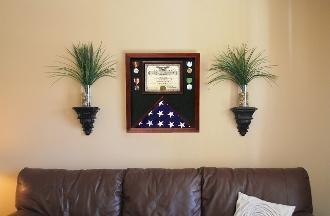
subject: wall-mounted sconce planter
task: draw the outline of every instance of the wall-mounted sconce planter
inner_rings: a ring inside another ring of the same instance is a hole
[[[254,107],[249,107],[248,98],[248,93],[247,88],[249,83],[256,78],[263,78],[269,81],[274,81],[277,76],[269,72],[270,69],[277,65],[269,64],[266,56],[264,56],[264,52],[256,52],[256,48],[250,49],[247,44],[243,44],[238,47],[228,47],[226,51],[222,52],[219,52],[209,70],[210,74],[208,84],[217,84],[227,80],[231,81],[240,88],[239,99],[238,101],[239,107],[235,107],[231,108],[235,116],[239,133],[243,136],[247,133],[253,114],[258,109]]]
[[[114,78],[116,74],[115,64],[117,63],[113,57],[105,53],[105,49],[102,47],[102,43],[96,47],[94,47],[93,43],[80,43],[73,44],[71,49],[67,49],[67,56],[60,56],[61,61],[57,61],[57,65],[48,66],[53,70],[49,72],[50,78],[54,79],[54,83],[63,78],[71,78],[80,84],[82,91],[81,100],[82,98],[82,107],[73,107],[77,114],[83,129],[86,135],[90,135],[93,129],[93,125],[96,117],[96,113],[99,111],[99,107],[91,107],[91,96],[92,98],[91,89],[92,85],[99,79],[107,77]]]
[[[93,125],[96,117],[96,113],[100,110],[99,109],[98,107],[73,107],[73,108],[76,112],[78,115],[78,119],[79,119],[84,131],[86,135],[90,135],[92,131],[94,126]]]
[[[237,125],[237,128],[241,136],[246,136],[245,135],[248,131],[250,123],[253,118],[252,117],[257,108],[253,107],[234,107],[232,108],[231,109],[233,113],[234,113]]]

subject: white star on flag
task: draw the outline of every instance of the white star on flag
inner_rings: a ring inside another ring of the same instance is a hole
[[[143,124],[142,122],[139,122],[139,126]]]
[[[147,124],[149,127],[153,125],[153,123],[150,119],[147,123]]]
[[[169,122],[169,124],[168,124],[171,129],[174,125],[174,122]]]
[[[185,127],[185,124],[181,122],[180,123],[178,126],[181,128]]]
[[[160,127],[163,126],[163,121],[159,121],[157,125]]]
[[[148,114],[148,116],[152,115],[153,113],[151,110]]]
[[[157,113],[160,118],[162,115],[165,115],[162,113],[164,112],[159,110],[159,112]]]
[[[170,113],[166,114],[170,116],[170,118],[174,116],[173,112],[168,112]]]
[[[159,106],[160,106],[164,105],[164,101],[163,100],[159,102]]]

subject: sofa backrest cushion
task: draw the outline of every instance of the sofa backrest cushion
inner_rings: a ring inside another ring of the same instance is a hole
[[[213,216],[217,215],[226,216],[230,216],[234,215],[238,193],[241,192],[251,196],[254,196],[267,201],[287,205],[296,206],[295,213],[312,213],[313,211],[310,186],[307,172],[303,168],[281,169],[241,169],[219,168],[203,168],[203,180],[204,182],[202,190],[203,216]]]
[[[124,170],[77,170],[73,171],[53,169],[35,169],[25,168],[19,173],[18,180],[16,198],[16,207],[19,212],[28,211],[35,214],[56,216],[87,215],[99,216],[104,215],[120,215],[121,207],[122,182],[124,174]]]
[[[123,216],[144,216],[148,215],[187,216],[197,216],[201,215],[201,176],[198,169],[182,169],[178,170],[172,169],[128,169],[123,184]]]

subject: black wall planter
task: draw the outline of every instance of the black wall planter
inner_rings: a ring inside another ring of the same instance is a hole
[[[250,123],[253,118],[252,117],[257,108],[253,107],[234,107],[230,109],[234,112],[232,113],[234,113],[237,125],[237,128],[241,136],[246,136],[245,135],[248,131]]]
[[[99,109],[98,107],[73,107],[73,108],[76,112],[78,115],[78,119],[79,119],[84,131],[86,135],[90,135],[92,131],[94,126],[93,125],[96,117],[96,113],[100,110]]]

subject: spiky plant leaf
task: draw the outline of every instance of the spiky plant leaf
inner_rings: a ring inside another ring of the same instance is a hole
[[[238,85],[242,88],[254,79],[258,78],[262,78],[273,81],[277,77],[269,72],[269,68],[270,69],[276,65],[267,65],[268,61],[266,57],[264,57],[262,52],[256,53],[256,48],[250,49],[247,46],[247,44],[243,44],[239,47],[229,48],[227,50],[217,56],[216,57],[214,62],[208,71],[212,72],[209,76],[208,84],[216,84],[222,81],[226,80],[230,80]]]
[[[72,49],[66,49],[68,56],[61,57],[62,60],[57,62],[59,64],[54,66],[49,66],[54,70],[51,72],[49,72],[50,77],[55,79],[54,82],[66,77],[73,79],[77,81],[82,85],[91,85],[101,78],[104,77],[115,77],[115,67],[116,62],[113,57],[105,54],[105,50],[101,43],[95,50],[92,43],[84,44],[85,43],[79,44],[73,44]]]

